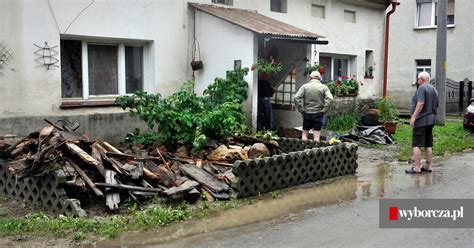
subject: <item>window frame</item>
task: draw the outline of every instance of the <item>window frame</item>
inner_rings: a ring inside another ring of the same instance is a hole
[[[270,0],[270,12],[277,13],[285,14],[288,13],[288,1],[286,0]],[[280,6],[278,7],[280,7],[280,11],[272,10],[272,5],[273,7],[272,2],[274,1],[278,1]]]
[[[335,81],[340,79],[336,78],[333,77],[334,73],[334,60],[336,59],[343,60],[347,60],[347,77],[351,77],[351,60],[352,60],[351,56],[347,55],[341,55],[323,54],[319,54],[318,61],[321,62],[321,57],[330,58],[330,64],[325,66],[330,66],[331,75],[330,76],[330,81]]]
[[[326,7],[327,6],[323,5],[312,3],[311,6],[311,15],[313,18],[326,19]],[[313,15],[313,8],[321,8],[323,11],[323,16],[321,17]]]
[[[211,0],[211,3],[216,4],[224,5],[229,6],[233,6],[233,0],[224,0],[224,3],[219,3],[218,0]]]
[[[415,59],[414,77],[414,81],[413,81],[412,85],[416,85],[417,81],[418,72],[418,69],[423,69],[421,70],[426,71],[426,69],[430,69],[430,76],[432,76],[433,69],[432,64],[432,59]],[[422,60],[430,61],[430,65],[418,65],[419,63],[419,61],[424,61]]]
[[[145,80],[147,73],[147,59],[148,53],[147,51],[148,47],[146,42],[141,41],[133,42],[127,41],[127,42],[99,40],[90,39],[70,38],[65,37],[60,40],[75,40],[81,42],[81,53],[82,75],[82,97],[65,97],[61,96],[63,102],[96,100],[105,99],[110,99],[125,95],[131,95],[134,93],[126,93],[126,68],[125,47],[142,47],[142,70],[143,74],[142,91],[145,87]],[[88,45],[117,46],[117,80],[118,94],[93,95],[89,94],[89,70]],[[62,85],[62,79],[61,81],[61,87]]]
[[[437,28],[437,24],[435,24],[436,16],[437,15],[436,10],[436,4],[438,4],[434,1],[431,1],[431,12],[430,25],[426,26],[421,26],[419,25],[420,19],[419,21],[420,15],[420,5],[424,3],[420,2],[415,2],[416,6],[415,11],[416,11],[415,18],[415,29],[426,29]],[[447,22],[447,27],[455,27],[456,20],[455,16],[456,6],[455,8],[456,1],[453,0],[454,6],[454,23],[452,24],[448,24]],[[449,0],[448,1],[448,6],[449,4]]]
[[[297,91],[296,84],[296,73],[295,68],[293,68],[284,80],[278,85],[274,94],[270,99],[275,109],[288,110],[294,110],[295,108],[294,101],[294,97]],[[285,94],[289,94],[290,98],[289,100],[285,100]],[[289,91],[286,91],[285,86],[288,85],[290,89]],[[283,96],[280,100],[279,94]],[[282,90],[280,91],[280,87],[282,87]],[[289,81],[286,79],[290,78],[290,80]]]

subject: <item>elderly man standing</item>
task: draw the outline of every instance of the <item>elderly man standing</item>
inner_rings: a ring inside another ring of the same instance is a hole
[[[410,169],[406,170],[406,173],[413,174],[418,174],[424,172],[431,172],[433,139],[433,129],[437,112],[438,102],[438,93],[435,87],[429,83],[430,81],[430,75],[426,72],[421,72],[417,76],[419,87],[412,99],[411,114],[410,124],[413,129],[412,140],[413,153],[415,161],[415,165]],[[425,147],[426,159],[426,165],[421,168],[421,152],[420,147]]]
[[[321,75],[317,70],[310,73],[310,81],[302,86],[295,95],[295,104],[298,110],[303,116],[303,129],[302,140],[307,140],[309,132],[309,130],[313,129],[313,139],[318,142],[320,138],[320,131],[323,124],[324,115],[325,115],[331,106],[334,100],[332,95],[328,87],[320,82]]]

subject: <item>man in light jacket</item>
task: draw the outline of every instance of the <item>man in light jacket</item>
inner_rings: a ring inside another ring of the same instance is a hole
[[[298,110],[303,116],[303,127],[302,140],[307,140],[309,130],[313,129],[313,138],[316,142],[320,140],[320,131],[323,124],[324,116],[331,106],[334,100],[332,95],[328,87],[320,82],[321,74],[317,71],[310,72],[310,81],[302,86],[295,95],[295,104]]]

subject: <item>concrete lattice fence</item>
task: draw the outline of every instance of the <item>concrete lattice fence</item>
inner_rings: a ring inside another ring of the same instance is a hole
[[[284,153],[270,157],[240,161],[235,161],[233,172],[236,177],[232,185],[238,197],[246,197],[253,196],[296,185],[345,175],[354,174],[357,168],[357,144],[351,143],[343,143],[332,146],[328,146],[324,143],[309,141],[304,141],[297,139],[284,139],[278,141]]]
[[[81,207],[79,200],[68,198],[64,188],[64,183],[66,183],[66,174],[61,170],[54,170],[38,176],[25,178],[21,180],[17,180],[17,178],[8,171],[8,161],[0,158],[0,193],[10,199],[14,199],[18,201],[25,201],[40,209],[57,214],[62,214],[66,213],[78,216],[85,216],[86,212]]]

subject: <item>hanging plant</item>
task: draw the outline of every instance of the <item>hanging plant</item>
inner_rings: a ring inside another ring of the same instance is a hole
[[[270,57],[271,61],[267,61],[267,60],[262,58],[258,58],[257,64],[253,64],[251,67],[251,71],[258,70],[258,72],[259,72],[271,74],[275,74],[281,72],[283,69],[283,65]]]
[[[323,63],[315,63],[314,65],[306,67],[304,74],[306,76],[310,74],[312,72],[317,70],[322,76],[325,72],[325,67],[327,66]]]
[[[199,70],[203,68],[203,63],[200,59],[200,50],[199,43],[196,38],[194,38],[193,47],[192,60],[190,64],[192,68],[193,71],[195,71]],[[198,59],[196,61],[196,54],[198,55]]]

